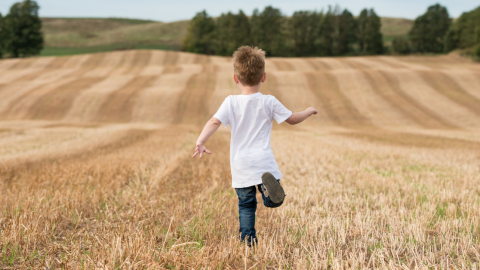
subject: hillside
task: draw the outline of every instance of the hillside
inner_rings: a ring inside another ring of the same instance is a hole
[[[43,30],[45,37],[45,49],[42,55],[64,55],[108,51],[123,49],[161,49],[178,50],[188,25],[188,21],[181,21],[170,23],[166,23],[151,21],[127,19],[119,19],[111,18],[107,19],[89,18],[42,18]]]
[[[237,93],[230,77],[231,70],[229,58],[163,51],[130,51],[105,53],[66,57],[54,57],[4,60],[0,62],[1,75],[0,116],[5,119],[35,119],[92,122],[197,122],[209,118],[227,95]],[[262,91],[276,96],[293,110],[299,110],[312,104],[322,108],[316,122],[321,125],[394,127],[411,127],[433,129],[458,128],[480,128],[480,117],[479,66],[454,56],[431,57],[365,57],[280,59],[271,57],[267,61],[268,81]],[[199,98],[209,101],[212,106],[198,102]],[[157,105],[168,99],[162,107]]]
[[[189,21],[182,21],[167,23],[141,20],[106,18],[108,19],[92,18],[42,18],[43,30],[45,37],[45,49],[42,55],[64,55],[82,53],[109,51],[120,49],[131,49],[135,48],[146,49],[163,49],[178,50],[181,46]],[[391,41],[394,36],[407,34],[412,24],[412,20],[382,17],[382,31],[385,41]]]

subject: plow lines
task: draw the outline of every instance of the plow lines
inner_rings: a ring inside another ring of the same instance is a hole
[[[238,94],[234,88],[225,92],[214,87],[218,77],[231,73],[231,66],[227,58],[213,57],[174,52],[150,51],[126,51],[69,57],[5,60],[0,62],[0,95],[2,99],[2,119],[18,120],[22,119],[67,120],[74,116],[75,121],[92,122],[191,122],[208,117],[212,112],[203,108],[202,96],[207,100],[213,97],[210,105],[219,105],[227,94]],[[267,60],[267,72],[270,76],[263,91],[277,96],[281,101],[298,111],[309,104],[319,106],[325,115],[319,123],[324,125],[394,127],[437,129],[447,128],[476,129],[480,124],[480,91],[474,87],[480,76],[475,64],[456,59],[449,59],[438,65],[432,65],[433,60],[428,57],[363,57],[353,58],[327,58],[283,59],[272,58]],[[82,107],[96,102],[97,109],[81,113]],[[163,82],[169,74],[178,74],[178,78],[173,81]],[[165,97],[152,102],[144,99],[153,94],[158,97]],[[156,113],[161,113],[174,120],[165,120]],[[186,83],[185,87],[176,91],[176,86]],[[214,91],[222,91],[223,95],[217,95]],[[457,70],[466,70],[468,74],[462,73]],[[305,101],[298,101],[299,97],[304,97]],[[184,109],[190,107],[191,114]]]

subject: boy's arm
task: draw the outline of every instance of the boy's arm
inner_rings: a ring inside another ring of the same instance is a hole
[[[197,140],[196,145],[195,152],[192,157],[193,158],[199,154],[200,156],[198,157],[202,158],[203,154],[203,152],[205,152],[209,154],[211,153],[204,145],[204,144],[214,132],[218,129],[221,124],[221,123],[217,118],[213,117],[207,122],[207,123],[204,128],[199,137]]]
[[[317,114],[317,110],[315,108],[311,107],[309,109],[308,107],[305,111],[293,113],[289,118],[285,120],[288,124],[293,125],[300,123],[310,116],[314,114]]]

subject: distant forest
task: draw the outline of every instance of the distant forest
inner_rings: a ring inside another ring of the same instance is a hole
[[[285,16],[280,9],[269,6],[262,11],[256,9],[250,17],[246,16],[241,10],[236,14],[230,12],[217,18],[210,17],[206,11],[199,12],[190,22],[186,35],[183,41],[183,50],[196,53],[227,56],[232,54],[239,46],[246,45],[258,46],[266,51],[268,56],[296,57],[315,56],[336,56],[425,53],[446,53],[459,48],[461,52],[480,59],[480,7],[464,13],[455,21],[450,17],[447,8],[437,4],[429,7],[424,14],[416,18],[408,36],[399,36],[394,38],[391,47],[384,46],[381,31],[381,22],[380,18],[373,9],[364,9],[358,16],[354,16],[351,12],[338,6],[329,7],[327,11],[297,11],[290,17]]]
[[[298,11],[289,17],[285,16],[280,9],[269,6],[260,11],[255,9],[250,17],[241,10],[235,14],[230,12],[215,18],[210,17],[206,11],[199,12],[192,20],[168,24],[150,21],[117,19],[95,20],[71,20],[65,20],[59,24],[47,24],[47,28],[43,30],[42,21],[38,16],[39,6],[34,0],[24,0],[13,4],[5,16],[0,15],[0,58],[5,57],[12,58],[38,55],[45,50],[51,51],[51,55],[65,55],[94,50],[101,51],[109,51],[121,48],[170,49],[177,49],[181,46],[183,51],[212,55],[230,56],[239,46],[246,45],[258,46],[266,51],[268,56],[294,57],[327,56],[377,55],[386,54],[440,54],[456,51],[480,61],[480,6],[470,12],[465,12],[458,18],[454,20],[450,17],[447,8],[438,4],[428,7],[424,14],[415,19],[407,36],[404,31],[398,36],[381,36],[382,20],[373,9],[363,9],[357,17],[347,9],[343,9],[338,6],[330,7],[325,11]],[[53,46],[45,48],[45,33],[48,40],[53,41]],[[120,31],[121,26],[143,24],[149,27],[125,27]],[[105,29],[113,30],[107,33]],[[112,20],[116,23],[114,28]]]

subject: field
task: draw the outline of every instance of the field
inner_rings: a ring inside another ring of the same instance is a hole
[[[418,57],[267,58],[267,80],[260,91],[275,96],[291,110],[298,111],[314,105],[320,112],[298,126],[274,125],[272,147],[284,176],[282,183],[287,193],[284,206],[269,210],[259,203],[257,221],[259,244],[254,250],[238,242],[238,201],[230,179],[228,129],[221,128],[206,145],[213,153],[200,160],[191,159],[195,141],[205,122],[212,116],[226,96],[239,93],[232,80],[230,59],[168,51],[133,50],[75,56],[0,60],[0,269],[339,269],[343,268],[438,269],[478,269],[480,265],[480,154],[480,65],[455,56]]]
[[[42,18],[43,31],[45,38],[45,48],[41,54],[46,56],[70,55],[111,51],[122,49],[158,49],[179,50],[188,26],[189,21],[180,21],[168,23],[153,21],[129,19],[107,18]]]
[[[179,50],[188,27],[189,21],[179,21],[168,23],[144,20],[109,18],[42,18],[43,31],[45,38],[45,49],[40,53],[44,56],[72,55],[79,54],[113,51],[120,49],[158,49]],[[403,36],[407,34],[413,24],[412,20],[397,18],[392,18],[382,17],[382,31],[385,42],[391,42],[395,36]]]

